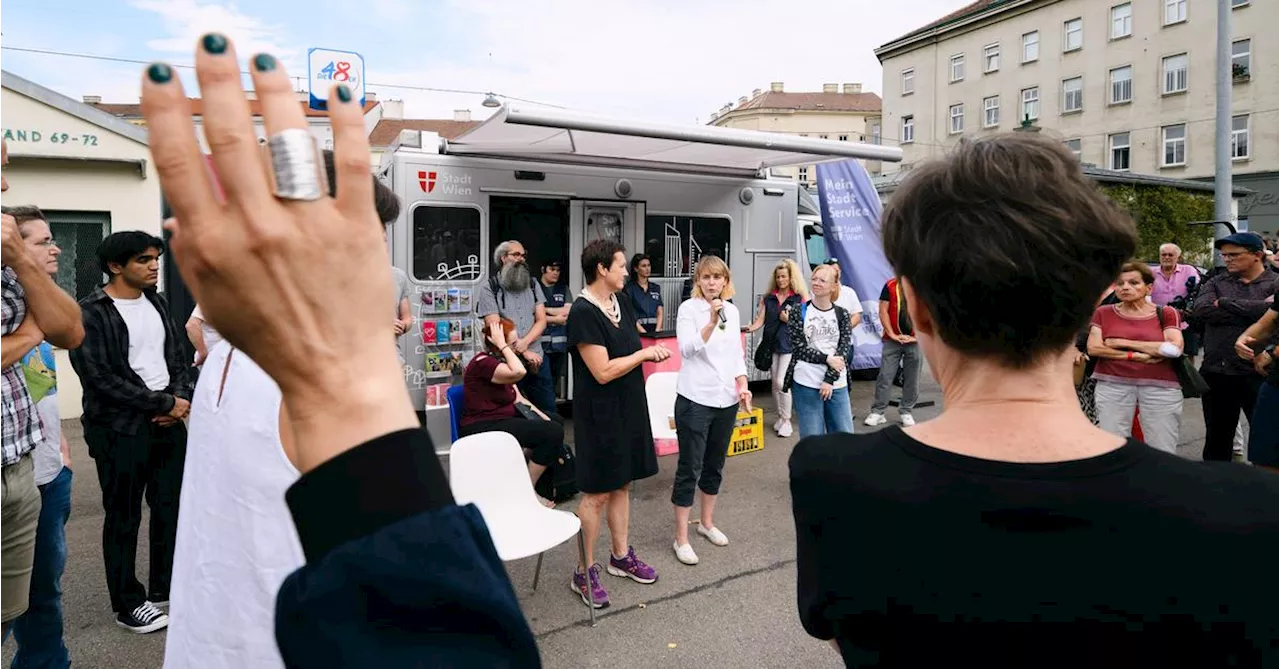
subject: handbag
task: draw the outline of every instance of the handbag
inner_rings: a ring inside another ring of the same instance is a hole
[[[559,503],[569,500],[578,493],[576,481],[576,461],[572,449],[566,444],[562,444],[556,460],[550,464],[535,485],[535,491],[543,498]]]
[[[1184,353],[1170,361],[1180,384],[1184,398],[1197,398],[1201,397],[1209,392],[1210,387],[1186,355],[1184,346]],[[1162,335],[1164,330],[1163,307],[1157,307],[1157,319]]]
[[[540,421],[544,421],[545,419],[533,409],[533,407],[522,402],[516,402],[515,405],[517,412],[522,417],[531,420]]]

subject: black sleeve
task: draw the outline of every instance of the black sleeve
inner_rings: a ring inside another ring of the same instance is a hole
[[[789,458],[790,484],[793,501],[793,514],[796,528],[797,590],[799,617],[806,632],[816,638],[826,640],[835,637],[835,632],[832,623],[824,614],[832,595],[824,581],[824,566],[822,519],[832,513],[824,502],[821,483],[813,480],[814,467],[822,467],[815,455],[819,448],[820,438],[807,438],[798,443]]]
[[[879,298],[879,301],[883,301],[887,302],[892,300],[889,292],[889,285],[886,281]]]
[[[344,666],[541,667],[537,647],[481,515],[474,506],[456,506],[428,434],[419,428],[382,436],[342,454],[303,476],[285,494],[308,562],[281,584],[276,607],[276,639],[286,666],[299,668]]]
[[[602,329],[601,322],[604,315],[590,312],[599,312],[598,308],[584,299],[576,300],[571,308],[566,328],[566,337],[569,345],[576,348],[579,344],[586,344],[607,346],[608,342],[606,334]],[[626,297],[619,297],[620,309],[627,309]]]

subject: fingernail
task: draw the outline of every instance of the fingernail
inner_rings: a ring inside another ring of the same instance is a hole
[[[168,83],[173,78],[173,71],[171,67],[162,63],[154,63],[148,67],[147,72],[148,78],[155,83],[160,84]]]
[[[349,103],[352,99],[352,95],[350,89],[345,85],[339,84],[336,93],[340,101],[344,103]]]
[[[223,35],[216,33],[209,33],[204,35],[201,41],[203,47],[209,54],[219,55],[225,52],[228,46],[228,41]]]
[[[273,71],[277,64],[277,60],[269,54],[261,53],[254,57],[253,61],[255,69],[263,73]]]

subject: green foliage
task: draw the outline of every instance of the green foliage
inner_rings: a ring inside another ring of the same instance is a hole
[[[1160,244],[1172,242],[1183,250],[1183,262],[1203,266],[1211,265],[1213,232],[1212,227],[1189,227],[1188,222],[1213,220],[1214,202],[1210,196],[1165,186],[1151,186],[1110,184],[1101,186],[1105,193],[1130,214],[1138,227],[1139,241],[1136,258],[1156,263]]]

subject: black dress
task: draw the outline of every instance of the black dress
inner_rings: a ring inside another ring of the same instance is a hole
[[[577,486],[582,493],[605,493],[620,489],[629,482],[655,475],[659,471],[649,419],[643,373],[640,367],[607,384],[599,384],[582,359],[578,349],[580,344],[605,346],[610,359],[628,356],[642,349],[634,314],[626,299],[619,299],[621,322],[617,327],[593,304],[580,297],[574,301],[568,317],[567,336],[573,365],[574,393],[573,407]]]

